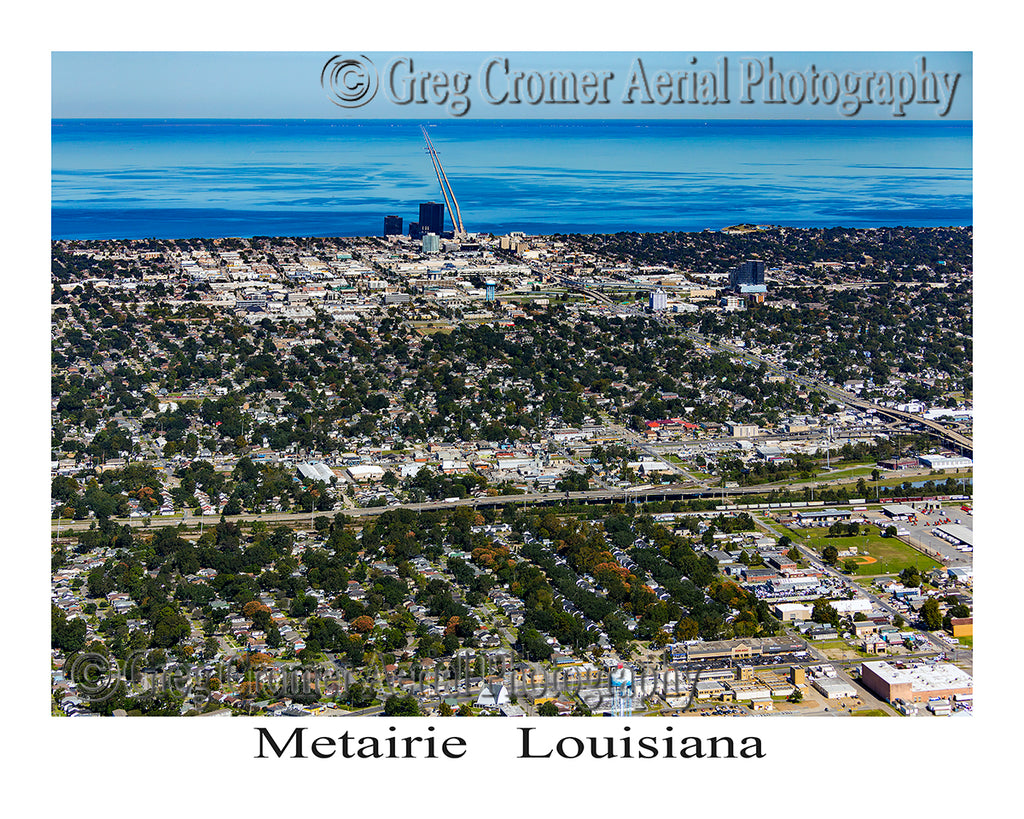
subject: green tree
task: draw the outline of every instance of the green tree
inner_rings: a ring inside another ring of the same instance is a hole
[[[966,618],[971,616],[971,611],[969,607],[962,603],[957,603],[949,607],[942,621],[943,628],[948,631],[952,632],[952,620],[957,619]]]
[[[835,565],[838,559],[838,550],[835,546],[829,545],[822,550],[822,557],[824,561],[830,565]]]
[[[700,631],[699,623],[691,617],[683,617],[677,623],[673,633],[676,640],[683,641],[696,639],[699,635]]]
[[[357,709],[369,707],[373,702],[375,698],[375,693],[372,687],[361,683],[355,682],[347,688],[342,698],[343,702]]]
[[[835,608],[825,599],[819,599],[814,602],[812,609],[811,618],[814,622],[825,624],[830,624],[837,627],[839,623],[839,615]]]
[[[939,609],[938,601],[934,598],[929,598],[922,607],[920,612],[923,622],[928,630],[933,631],[939,629],[942,624],[942,616]]]
[[[921,585],[921,577],[918,570],[912,566],[901,571],[899,575],[900,582],[905,586],[909,588],[915,588]]]
[[[844,569],[847,573],[852,574],[856,573],[859,565],[857,561],[851,558],[844,561]]]
[[[421,712],[417,700],[411,695],[403,695],[393,694],[386,699],[383,711],[384,716],[421,716]]]
[[[559,712],[553,701],[549,700],[541,704],[538,708],[538,715],[544,717],[558,716]]]

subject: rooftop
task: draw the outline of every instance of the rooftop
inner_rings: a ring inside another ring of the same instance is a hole
[[[968,688],[973,686],[973,680],[971,676],[950,663],[908,663],[878,661],[862,663],[862,667],[869,669],[890,685],[910,684],[914,692],[939,691],[960,688]]]

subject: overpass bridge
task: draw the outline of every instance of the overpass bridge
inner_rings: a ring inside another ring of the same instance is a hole
[[[691,340],[709,346],[713,345],[726,354],[746,358],[755,363],[766,365],[770,371],[784,375],[810,388],[818,390],[834,400],[862,410],[870,410],[878,415],[921,427],[929,434],[935,437],[969,457],[973,457],[973,440],[959,432],[946,428],[942,423],[907,412],[882,406],[857,397],[843,390],[808,377],[801,377],[748,351],[729,344],[710,340],[692,331],[686,334]]]
[[[924,427],[926,431],[957,449],[966,456],[973,457],[973,440],[954,430],[949,429],[939,422],[906,412],[881,406],[862,400],[850,397],[843,399],[849,404],[856,407],[873,410],[875,414],[899,420]]]

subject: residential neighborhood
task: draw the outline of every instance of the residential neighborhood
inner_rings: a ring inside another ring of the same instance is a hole
[[[625,715],[907,715],[970,713],[973,627],[972,425],[969,229],[907,229],[899,254],[876,232],[773,229],[737,234],[660,234],[655,237],[482,235],[427,244],[408,238],[70,241],[54,242],[52,323],[52,688],[55,713],[70,715]],[[883,664],[957,682],[909,689]],[[834,249],[809,259],[805,243],[826,237]],[[772,252],[770,265],[742,258]]]

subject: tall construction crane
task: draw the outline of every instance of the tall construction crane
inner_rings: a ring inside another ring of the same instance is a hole
[[[431,157],[448,211],[452,218],[457,239],[465,236],[466,232],[464,228],[458,203],[451,188],[446,175],[425,127],[421,125],[421,130],[427,145],[427,150]]]

